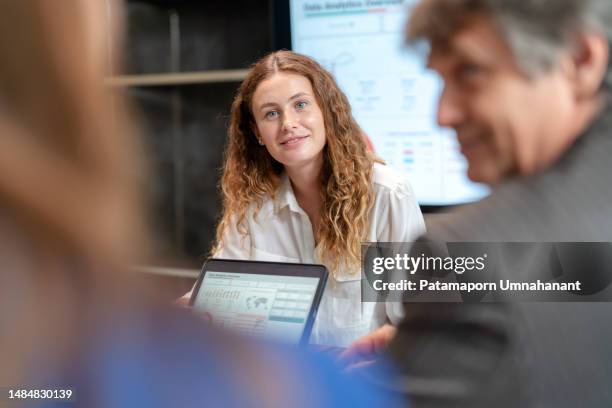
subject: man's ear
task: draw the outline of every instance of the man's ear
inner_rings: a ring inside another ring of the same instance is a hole
[[[609,44],[607,40],[603,35],[594,33],[582,34],[578,37],[572,63],[573,78],[575,93],[577,99],[592,98],[598,93],[601,88],[608,67],[609,51]]]

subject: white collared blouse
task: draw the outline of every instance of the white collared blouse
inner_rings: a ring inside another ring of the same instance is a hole
[[[298,203],[288,177],[284,174],[275,198],[265,201],[257,216],[253,217],[254,205],[245,220],[248,233],[246,237],[240,234],[234,224],[228,227],[224,234],[223,247],[214,256],[218,258],[307,263],[322,263],[317,257],[313,230],[308,216]],[[393,303],[361,302],[361,271],[338,270],[334,277],[330,274],[312,331],[310,342],[314,344],[337,346],[346,346],[356,339],[388,322],[397,323],[402,316],[401,304]],[[403,175],[386,166],[376,163],[373,170],[374,203],[371,213],[369,230],[367,236],[369,242],[410,242],[425,232],[424,220],[411,187]]]

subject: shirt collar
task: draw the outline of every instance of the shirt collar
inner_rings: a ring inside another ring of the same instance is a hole
[[[280,183],[276,193],[276,196],[274,201],[275,207],[275,212],[279,211],[285,207],[289,206],[289,210],[299,213],[303,213],[303,211],[299,205],[296,198],[291,185],[289,178],[284,171],[280,177]]]

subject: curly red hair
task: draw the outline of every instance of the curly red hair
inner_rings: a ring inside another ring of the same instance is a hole
[[[372,186],[371,181],[373,165],[376,159],[368,150],[364,135],[352,115],[348,99],[339,88],[331,74],[311,58],[289,51],[277,51],[266,56],[253,65],[238,91],[231,108],[231,117],[221,185],[224,211],[217,229],[217,243],[213,253],[223,245],[223,233],[232,219],[237,223],[238,230],[243,234],[247,234],[244,222],[249,207],[255,202],[257,212],[266,197],[274,197],[283,168],[282,164],[273,159],[264,146],[260,146],[254,131],[255,122],[252,112],[252,101],[255,90],[261,82],[278,72],[287,72],[302,75],[310,81],[317,101],[323,113],[327,141],[323,151],[324,164],[321,174],[321,195],[323,200],[320,225],[315,235],[320,248],[319,257],[335,272],[342,265],[350,267],[359,266],[361,242],[365,239],[372,202]]]

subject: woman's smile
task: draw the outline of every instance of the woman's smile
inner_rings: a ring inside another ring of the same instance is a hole
[[[279,144],[281,145],[285,148],[294,148],[299,146],[306,142],[309,137],[309,135],[305,135],[301,136],[291,136],[287,138],[286,138]]]

